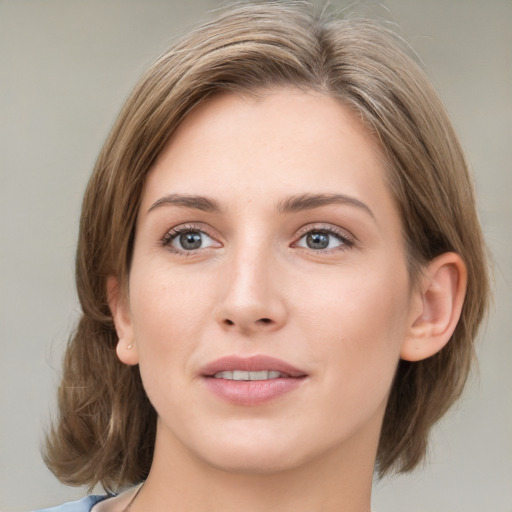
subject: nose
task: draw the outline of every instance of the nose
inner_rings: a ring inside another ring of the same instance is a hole
[[[220,285],[221,294],[216,313],[216,320],[225,331],[234,331],[248,335],[263,332],[269,332],[277,330],[283,326],[287,317],[287,310],[283,294],[284,290],[282,276],[278,269],[276,260],[269,251],[256,249],[253,246],[252,250],[242,250],[233,255],[233,259],[226,264],[226,268],[221,277],[222,281]]]

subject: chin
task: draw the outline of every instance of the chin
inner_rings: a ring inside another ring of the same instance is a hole
[[[299,466],[309,458],[305,450],[303,442],[295,446],[290,440],[276,439],[261,439],[260,435],[257,439],[225,439],[225,442],[212,442],[202,450],[197,450],[196,455],[210,466],[225,472],[245,474],[258,474],[262,475],[283,472]]]
[[[293,469],[301,465],[298,460],[285,459],[275,456],[275,454],[265,453],[265,449],[260,448],[254,452],[241,451],[237,453],[224,454],[219,457],[212,457],[204,460],[207,464],[216,469],[223,472],[247,475],[269,475],[282,472]]]

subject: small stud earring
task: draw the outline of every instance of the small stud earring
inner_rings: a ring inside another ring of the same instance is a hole
[[[127,346],[128,351],[129,350],[132,349],[133,345],[131,344]]]

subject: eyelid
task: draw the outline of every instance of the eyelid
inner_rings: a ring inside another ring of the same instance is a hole
[[[212,248],[222,247],[222,244],[217,239],[216,235],[213,234],[211,229],[206,224],[190,222],[188,223],[180,224],[167,230],[160,240],[160,245],[178,254],[189,255]],[[210,246],[193,250],[182,250],[172,247],[171,244],[179,235],[188,232],[198,232],[204,234],[216,243]]]
[[[357,243],[357,238],[348,231],[333,224],[319,223],[311,223],[302,227],[298,230],[296,238],[292,245],[297,244],[304,236],[313,231],[323,231],[329,234],[331,234],[339,238],[343,243],[343,248],[351,247]],[[333,249],[327,249],[323,251],[317,251],[320,252],[328,252],[332,250],[340,249],[337,248]]]

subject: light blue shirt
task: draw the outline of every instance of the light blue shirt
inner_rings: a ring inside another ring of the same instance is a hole
[[[101,496],[96,495],[92,495],[87,497],[80,500],[71,502],[65,503],[59,506],[39,510],[34,512],[89,512],[95,504],[112,496],[107,495]]]

